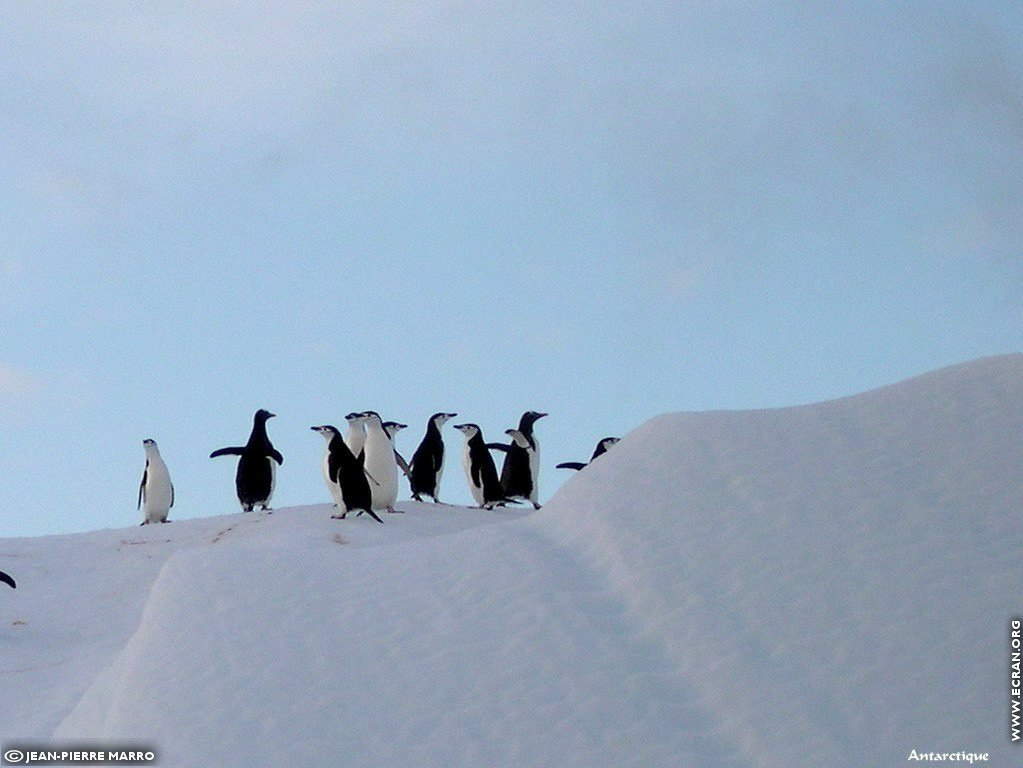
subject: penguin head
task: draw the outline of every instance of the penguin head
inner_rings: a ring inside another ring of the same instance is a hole
[[[518,429],[527,435],[531,431],[533,424],[540,419],[548,415],[547,413],[534,411],[531,410],[524,413],[520,419],[519,425]]]
[[[157,445],[156,440],[149,438],[142,440],[142,444],[146,447],[154,447],[154,449]]]
[[[264,409],[260,409],[255,412],[254,418],[254,422],[259,423],[264,423],[271,418],[273,418],[277,415]]]
[[[457,413],[438,412],[431,417],[431,421],[439,428],[443,426],[446,422],[457,415]]]
[[[367,425],[382,426],[383,422],[379,414],[374,411],[365,411],[360,414],[361,420],[367,424]]]
[[[338,432],[337,428],[331,425],[322,425],[320,426],[312,426],[310,429],[319,433],[326,439],[330,441]]]
[[[465,423],[467,424],[454,425],[455,429],[463,433],[468,440],[472,438],[481,432],[480,427],[473,423]]]
[[[599,441],[592,456],[591,460],[598,457],[620,441],[620,438],[614,437],[605,437]]]
[[[400,431],[408,427],[407,425],[393,421],[387,421],[382,424],[384,430],[388,437],[393,439],[394,436]]]

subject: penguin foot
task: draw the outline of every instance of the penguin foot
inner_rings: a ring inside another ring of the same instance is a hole
[[[336,513],[331,515],[331,518],[341,520],[345,519],[347,514],[347,509],[343,512]]]
[[[393,506],[389,506],[385,509],[387,513],[396,514],[404,514],[404,510],[399,510],[393,507]]]

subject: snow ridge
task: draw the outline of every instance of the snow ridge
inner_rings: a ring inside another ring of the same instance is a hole
[[[0,540],[0,551],[20,585],[3,603],[0,738],[122,739],[152,743],[167,765],[523,766],[701,766],[880,765],[904,762],[912,751],[975,751],[1008,762],[1007,621],[1019,611],[1023,547],[1018,516],[1023,506],[1023,355],[971,362],[850,398],[795,408],[760,411],[668,414],[651,419],[570,480],[541,511],[484,510],[406,501],[384,522],[331,520],[324,505],[69,536]]]

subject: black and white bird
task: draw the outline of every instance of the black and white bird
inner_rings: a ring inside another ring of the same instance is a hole
[[[495,506],[510,501],[506,497],[497,474],[496,466],[485,442],[480,427],[472,423],[454,425],[465,437],[463,452],[463,465],[471,493],[478,506],[485,509],[491,509]]]
[[[166,465],[160,454],[156,441],[152,439],[144,439],[143,444],[146,455],[146,462],[139,489],[137,509],[144,509],[142,525],[167,522],[169,511],[174,503],[174,488]]]
[[[394,513],[398,490],[397,462],[393,445],[383,427],[383,423],[379,414],[373,411],[367,411],[361,414],[366,430],[364,468],[371,479],[372,509]]]
[[[457,413],[439,412],[431,416],[427,423],[426,434],[413,454],[410,469],[410,487],[413,499],[422,501],[422,493],[431,496],[434,502],[439,503],[439,494],[441,478],[443,473],[445,448],[441,431],[442,426],[449,420],[457,415]]]
[[[598,441],[589,462],[565,462],[557,464],[555,468],[562,468],[576,470],[581,470],[594,460],[606,453],[608,449],[619,442],[621,438],[613,437],[606,437]]]
[[[536,510],[542,506],[538,503],[539,473],[539,443],[534,432],[535,422],[549,414],[534,411],[527,411],[521,417],[516,431],[521,437],[521,442],[515,439],[509,444],[495,443],[487,446],[506,453],[500,477],[500,481],[505,495],[507,499],[529,501]],[[512,434],[510,429],[506,434]]]
[[[395,439],[398,433],[407,428],[408,425],[394,421],[385,421],[382,425],[385,433],[391,442],[394,449],[394,455],[398,467],[406,477],[411,481],[410,467],[408,463],[397,449],[395,443]]]
[[[383,521],[372,511],[372,501],[369,480],[361,461],[353,455],[336,427],[329,425],[309,427],[324,437],[327,442],[323,463],[323,469],[325,482],[338,510],[332,517],[338,519],[344,519],[351,510],[358,514],[367,513],[379,522]]]
[[[248,512],[259,506],[264,510],[270,510],[269,505],[274,491],[276,478],[276,465],[283,465],[283,455],[273,447],[266,430],[266,422],[276,415],[260,408],[254,415],[252,430],[246,446],[235,446],[219,449],[210,454],[211,458],[226,455],[237,455],[239,459],[236,475],[236,489],[238,499],[243,511]]]

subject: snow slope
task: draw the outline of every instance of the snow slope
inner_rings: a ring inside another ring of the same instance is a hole
[[[407,502],[381,525],[366,519],[332,521],[325,505],[55,537],[0,540],[0,566],[19,579],[19,590],[0,592],[0,739],[99,738],[152,743],[165,765],[524,766],[683,766],[902,765],[911,752],[988,752],[995,766],[1017,757],[1008,742],[1008,620],[1023,612],[1023,543],[1018,516],[1023,508],[1023,355],[978,360],[854,397],[804,407],[766,411],[671,414],[650,420],[565,485],[540,512],[477,510]]]

